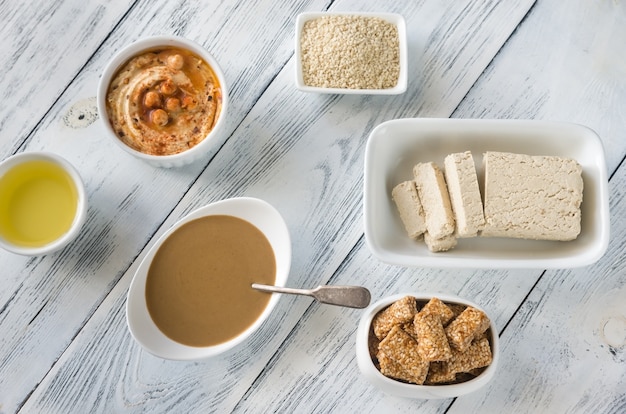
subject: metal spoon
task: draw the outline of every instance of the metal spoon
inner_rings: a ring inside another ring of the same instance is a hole
[[[363,287],[357,286],[345,286],[327,285],[319,286],[313,289],[298,289],[253,283],[251,287],[257,290],[267,292],[293,294],[311,296],[321,303],[347,307],[354,308],[364,308],[369,305],[371,297],[369,290]]]

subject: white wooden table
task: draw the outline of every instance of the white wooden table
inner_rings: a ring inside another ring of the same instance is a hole
[[[626,3],[618,0],[436,0],[381,2],[376,0],[296,1],[161,1],[8,0],[0,3],[0,159],[22,151],[48,150],[71,160],[83,176],[89,195],[89,217],[79,238],[58,254],[31,258],[0,251],[0,413],[175,412],[485,412],[626,413],[626,119]],[[290,287],[310,287],[324,283],[365,285],[376,299],[393,293],[418,290],[457,294],[481,304],[495,317],[502,344],[501,366],[494,380],[479,392],[452,400],[405,400],[381,393],[360,376],[355,360],[354,337],[360,311],[320,305],[307,298],[282,296],[276,311],[248,343],[218,358],[191,363],[164,361],[148,354],[131,338],[125,323],[125,296],[137,265],[159,235],[184,214],[207,203],[235,196],[254,196],[268,201],[283,214],[294,240]],[[364,245],[362,201],[364,147],[370,131],[382,121],[407,117],[510,118],[570,121],[593,128],[604,141],[610,179],[611,241],[606,255],[593,266],[571,270],[471,270],[407,269],[380,263]],[[155,169],[125,154],[105,139],[94,103],[97,82],[106,62],[118,49],[139,38],[156,34],[179,34],[203,44],[222,64],[232,94],[227,139],[201,162],[176,170]],[[301,94],[294,87],[294,22],[300,11],[384,11],[401,13],[408,23],[410,84],[405,94],[385,97]]]

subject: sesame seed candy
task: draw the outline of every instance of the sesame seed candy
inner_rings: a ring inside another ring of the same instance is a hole
[[[426,361],[448,361],[451,357],[451,353],[449,344],[441,322],[440,315],[421,311],[415,315],[413,325],[417,335],[418,351],[421,358]]]
[[[387,356],[383,351],[379,351],[377,355],[378,360],[380,365],[380,372],[384,375],[388,377],[408,382],[413,382],[413,377],[399,364],[392,359]]]
[[[486,314],[479,310],[472,307],[468,307],[444,329],[451,346],[461,351],[466,351],[474,339],[487,330],[489,326],[490,322]]]
[[[466,351],[462,352],[452,349],[452,359],[448,362],[449,366],[449,369],[455,373],[469,373],[476,369],[488,366],[492,361],[492,355],[490,345],[487,338],[481,338],[481,339],[473,342]]]
[[[410,382],[417,384],[423,384],[428,372],[429,364],[427,361],[423,361],[420,356],[417,349],[417,344],[415,340],[398,326],[394,326],[387,336],[379,343],[379,351],[381,351],[388,357],[392,359],[401,366],[404,371],[410,376]]]
[[[414,297],[410,296],[405,296],[377,314],[372,323],[375,335],[382,340],[391,330],[396,325],[400,325],[404,323],[412,321],[414,316],[417,312],[416,307],[416,301]]]
[[[427,313],[431,313],[439,316],[441,320],[443,326],[447,325],[453,318],[455,315],[452,309],[438,298],[434,297],[422,308],[421,312]]]
[[[411,336],[411,337],[417,341],[418,337],[417,336],[417,332],[415,331],[415,327],[413,321],[411,321],[400,325],[401,329]]]
[[[444,360],[440,362],[431,362],[429,370],[427,377],[425,381],[426,384],[435,384],[450,383],[456,380],[456,373],[450,369],[450,364]]]

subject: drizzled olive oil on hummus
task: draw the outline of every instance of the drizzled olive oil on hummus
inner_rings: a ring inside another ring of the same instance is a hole
[[[152,155],[170,155],[182,152],[196,145],[206,137],[213,128],[220,114],[222,99],[222,88],[215,73],[205,60],[188,50],[174,47],[165,47],[145,52],[132,58],[120,68],[113,78],[107,92],[106,103],[109,120],[116,134],[126,145],[140,152]]]
[[[251,289],[251,283],[275,284],[276,264],[273,249],[264,234],[256,227],[243,219],[226,215],[214,215],[200,218],[189,222],[176,229],[160,246],[148,271],[145,294],[149,314],[156,325],[170,339],[186,345],[199,347],[217,345],[236,337],[256,321],[268,304],[271,295]]]

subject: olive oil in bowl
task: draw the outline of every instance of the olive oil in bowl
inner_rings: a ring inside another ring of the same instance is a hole
[[[56,250],[69,242],[70,234],[76,227],[81,225],[84,217],[84,191],[78,176],[66,162],[51,154],[37,153],[23,153],[8,159],[0,172],[0,240],[5,248],[21,254],[38,254],[47,253],[51,250]]]

